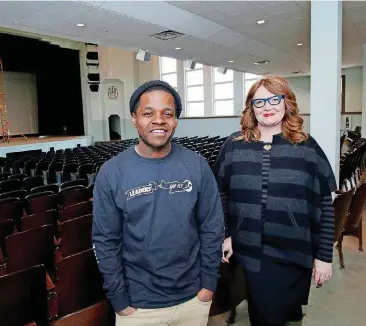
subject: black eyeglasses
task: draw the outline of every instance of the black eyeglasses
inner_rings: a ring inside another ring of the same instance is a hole
[[[276,95],[268,98],[258,99],[254,99],[251,101],[253,105],[257,108],[261,108],[265,106],[266,102],[268,101],[269,104],[274,105],[278,105],[284,97],[284,95]]]

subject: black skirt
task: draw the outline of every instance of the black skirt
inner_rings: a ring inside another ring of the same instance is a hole
[[[247,280],[251,306],[258,315],[264,324],[272,325],[281,325],[290,320],[291,313],[295,310],[301,309],[301,305],[307,305],[311,283],[312,274],[312,270],[299,266],[281,262],[263,256],[260,272],[253,272],[245,271]]]

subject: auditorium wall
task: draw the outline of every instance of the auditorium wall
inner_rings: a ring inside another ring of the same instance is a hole
[[[348,68],[342,69],[342,73],[345,77],[345,111],[341,117],[341,128],[346,129],[346,118],[349,117],[351,122],[350,129],[354,130],[356,126],[362,126],[362,81],[363,67],[354,67],[352,68]],[[305,117],[310,123],[310,117],[308,116],[310,113],[310,76],[303,76],[299,77],[294,77],[288,78],[290,85],[296,96],[300,111],[302,113],[308,115]]]
[[[36,75],[31,73],[25,73],[9,71],[4,71],[4,79],[6,91],[6,98],[8,113],[9,128],[12,135],[23,134],[38,134],[38,103],[37,96]]]
[[[108,119],[111,114],[117,114],[120,118],[122,140],[127,137],[126,130],[126,119],[128,119],[128,101],[135,87],[136,74],[135,69],[136,65],[133,52],[111,47],[98,46],[99,62],[100,85],[99,92],[91,92],[86,81],[87,70],[83,69],[81,73],[84,77],[83,93],[84,101],[84,115],[87,121],[87,134],[93,136],[94,141],[109,140],[109,126]],[[81,66],[86,65],[86,48],[80,54]]]
[[[86,113],[91,128],[89,134],[94,136],[94,140],[109,140],[109,132],[108,117],[112,114],[119,114],[121,123],[122,139],[138,137],[136,131],[132,124],[129,109],[129,100],[131,95],[136,87],[146,81],[160,78],[158,57],[153,56],[149,62],[141,62],[135,59],[135,52],[114,48],[99,46],[99,52],[101,87],[100,92],[94,94],[89,91],[90,106]],[[191,136],[218,135],[225,136],[239,129],[240,116],[232,117],[181,118],[175,136]],[[343,73],[346,77],[345,100],[345,110],[348,115],[342,115],[342,128],[345,128],[345,120],[347,116],[351,117],[351,130],[361,123],[361,109],[362,87],[362,67],[343,69]],[[305,131],[310,132],[310,76],[305,76],[288,78],[289,82],[297,97],[301,114],[304,120]],[[118,100],[109,98],[107,85],[114,86],[119,82]],[[238,89],[234,84],[235,93],[241,95]],[[235,103],[242,103],[243,99],[236,99]],[[242,105],[235,110],[239,115]]]
[[[218,135],[225,136],[240,128],[240,116],[222,118],[213,116],[202,118],[184,118],[180,119],[178,127],[176,131],[176,136],[191,136],[196,135],[200,136],[211,135],[209,136]],[[361,125],[362,114],[360,114],[362,110],[361,106],[362,96],[362,67],[356,67],[354,68],[346,68],[342,70],[346,80],[345,89],[345,112],[341,117],[341,126],[344,130],[346,126],[346,117],[350,117],[352,131],[357,126]],[[310,132],[310,76],[302,76],[300,77],[288,77],[291,87],[296,94],[300,112],[304,121],[304,127],[305,131]],[[151,57],[155,59],[147,63],[143,63],[144,69],[142,75],[140,70],[140,80],[144,81],[159,77],[159,61],[157,57]],[[128,137],[136,137],[136,132],[132,125],[127,125],[127,133]],[[234,99],[236,103],[242,103],[238,98]],[[233,93],[235,98],[235,93],[241,95],[238,91]],[[235,111],[240,112],[239,107]]]

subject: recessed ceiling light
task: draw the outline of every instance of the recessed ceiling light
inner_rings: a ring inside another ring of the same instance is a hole
[[[182,50],[182,48],[180,47],[175,47],[175,50]]]
[[[268,64],[272,62],[268,60],[267,60],[262,60],[264,61],[253,62],[254,65],[259,65]]]
[[[230,60],[227,62],[231,63],[234,63],[234,60]]]
[[[297,43],[297,46],[303,46],[303,43]]]
[[[266,22],[266,20],[262,19],[260,20],[259,21],[258,19],[257,24],[262,25],[260,24],[265,24]]]
[[[74,26],[79,27],[85,27],[85,24],[81,23],[78,23]]]

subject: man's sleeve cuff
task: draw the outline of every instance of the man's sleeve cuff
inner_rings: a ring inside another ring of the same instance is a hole
[[[217,283],[218,279],[218,277],[214,277],[211,275],[210,275],[203,273],[201,277],[201,287],[208,290],[215,292],[216,290]]]
[[[124,291],[114,296],[109,298],[110,301],[113,307],[115,312],[117,313],[126,308],[130,305],[130,301],[129,296],[127,291]]]

